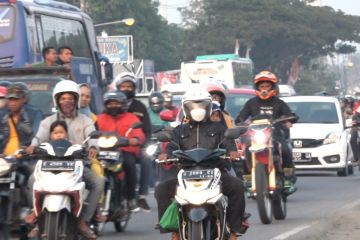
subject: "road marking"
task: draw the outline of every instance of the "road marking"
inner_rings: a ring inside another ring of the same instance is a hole
[[[291,236],[296,234],[297,233],[302,231],[314,225],[316,223],[312,223],[312,224],[300,226],[293,229],[289,231],[274,237],[269,240],[282,240],[287,239]]]

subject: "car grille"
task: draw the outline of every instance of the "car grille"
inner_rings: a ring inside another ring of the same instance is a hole
[[[318,147],[322,145],[323,145],[323,139],[292,139],[292,146],[295,148],[311,148]]]
[[[303,161],[305,162],[298,161],[294,161],[294,164],[299,166],[304,165],[321,165],[321,164],[318,159],[317,157],[313,157],[312,156],[311,161]]]
[[[10,57],[6,57],[0,58],[0,68],[8,68],[13,67],[14,63],[13,56],[8,56]]]

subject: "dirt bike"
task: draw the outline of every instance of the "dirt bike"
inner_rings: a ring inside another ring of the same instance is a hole
[[[30,208],[26,206],[26,200],[25,187],[26,179],[27,159],[24,159],[22,153],[24,151],[20,150],[13,155],[0,157],[0,229],[0,239],[10,239],[10,237],[16,237],[20,239],[27,239],[27,234],[28,230],[24,221],[23,220],[26,215],[30,212]]]
[[[263,224],[271,224],[273,217],[278,220],[286,219],[287,209],[287,197],[289,194],[288,190],[285,186],[289,176],[292,175],[291,169],[282,169],[281,144],[274,144],[273,133],[275,124],[280,124],[286,121],[291,121],[297,118],[294,116],[289,116],[273,121],[265,117],[254,120],[248,125],[248,132],[251,139],[251,143],[249,150],[251,153],[251,183],[250,196],[256,199],[259,215]],[[276,152],[274,148],[278,148]]]
[[[167,163],[171,162],[176,163],[181,170],[177,173],[178,184],[175,196],[175,200],[178,206],[178,212],[179,232],[182,240],[200,240],[198,239],[211,240],[216,239],[221,240],[228,239],[229,235],[228,229],[226,226],[226,211],[228,203],[227,197],[222,194],[220,176],[221,178],[221,172],[219,168],[211,167],[215,161],[222,161],[218,159],[222,157],[226,154],[226,149],[209,149],[198,148],[190,150],[177,150],[172,153],[175,158],[164,160],[155,160],[159,163]],[[228,129],[224,136],[229,139],[235,139],[241,134],[240,129]],[[161,133],[157,135],[160,142],[170,141],[171,137],[168,133]]]
[[[124,136],[126,137],[121,137],[118,133],[114,132],[100,131],[96,131],[90,134],[90,138],[97,139],[98,143],[99,151],[97,159],[104,170],[105,181],[104,198],[101,210],[101,214],[107,216],[109,222],[113,222],[116,231],[121,232],[125,231],[131,216],[131,212],[127,207],[127,202],[124,198],[125,174],[123,167],[124,158],[120,147],[128,146],[129,142],[127,137],[131,130],[142,127],[142,123],[138,122],[131,126]],[[94,228],[95,232],[99,234],[103,231],[105,224],[94,221],[92,221],[91,227]]]

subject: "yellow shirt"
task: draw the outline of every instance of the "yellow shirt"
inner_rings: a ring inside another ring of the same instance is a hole
[[[9,136],[9,140],[4,150],[4,154],[7,155],[11,155],[15,153],[20,147],[19,140],[17,133],[17,132],[13,123],[10,118],[8,118],[8,122],[10,129]],[[16,118],[15,120],[14,118],[14,122],[17,122]]]

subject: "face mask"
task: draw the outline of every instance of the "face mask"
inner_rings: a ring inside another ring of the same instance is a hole
[[[123,112],[124,112],[122,108],[114,107],[110,107],[112,108],[107,108],[106,111],[109,115],[113,116],[117,116],[117,115],[122,113]]]
[[[260,92],[260,95],[263,97],[267,97],[269,93],[269,91],[265,90],[264,90]]]
[[[151,108],[153,112],[158,113],[162,111],[163,107],[160,105],[150,105],[150,109]]]
[[[135,91],[123,90],[122,92],[126,95],[127,99],[130,99],[134,97],[135,95]]]
[[[206,110],[201,108],[196,108],[198,109],[194,109],[190,111],[190,113],[191,119],[197,122],[199,122],[203,121],[206,115]]]

